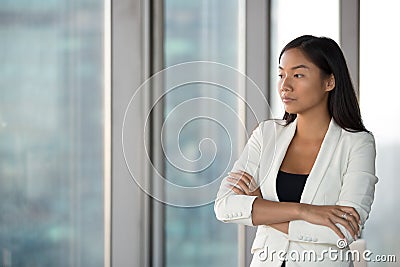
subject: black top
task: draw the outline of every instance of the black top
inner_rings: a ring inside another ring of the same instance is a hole
[[[308,174],[297,174],[287,173],[279,170],[277,177],[276,184],[276,189],[278,197],[280,202],[300,202],[301,197],[306,181],[308,177]]]
[[[277,177],[276,184],[276,188],[278,197],[280,202],[300,202],[301,197],[306,181],[308,177],[308,174],[297,174],[287,173],[279,170]],[[286,267],[285,260],[280,267]]]

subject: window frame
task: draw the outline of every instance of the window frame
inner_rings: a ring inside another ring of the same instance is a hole
[[[154,73],[162,69],[163,63],[163,1],[129,0],[112,1],[105,0],[105,35],[104,40],[105,62],[104,80],[105,86],[105,153],[104,203],[105,211],[105,266],[129,266],[160,267],[165,265],[163,248],[164,240],[163,223],[164,213],[162,204],[141,191],[130,176],[122,156],[121,133],[123,113],[127,103],[137,87]],[[240,69],[262,88],[267,99],[269,99],[270,69],[270,1],[256,0],[244,2],[242,19],[246,22],[240,49],[244,52]],[[359,67],[359,0],[340,0],[340,42],[346,57],[356,90],[358,93]],[[251,261],[250,249],[255,233],[255,228],[238,226],[238,266],[248,266]],[[154,137],[161,131],[162,114],[159,114],[152,119],[152,141],[159,139]],[[143,164],[138,166],[136,171],[141,174],[144,183],[150,183],[151,169],[144,169]],[[246,114],[244,109],[240,109],[248,129],[253,128],[256,122],[252,120],[251,114]],[[153,150],[151,158],[161,168],[162,162],[159,151]],[[139,108],[145,111],[151,100],[152,94],[148,93],[143,100],[143,106]],[[250,101],[259,95],[246,90],[246,99]],[[143,133],[141,129],[130,129],[139,138]],[[258,106],[257,113],[262,114],[268,107]],[[159,184],[153,184],[153,190],[162,190]],[[144,149],[138,148],[141,155],[146,156]],[[240,146],[243,147],[246,141],[243,136]],[[266,61],[259,61],[263,57]]]

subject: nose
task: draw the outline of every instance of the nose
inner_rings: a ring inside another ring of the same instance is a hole
[[[280,89],[279,87],[280,92],[283,92],[292,91],[292,87],[288,78],[286,77],[287,78],[282,78],[280,82]]]

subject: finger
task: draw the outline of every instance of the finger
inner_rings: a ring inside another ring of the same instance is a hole
[[[341,210],[344,212],[348,213],[351,216],[347,216],[349,220],[353,226],[358,236],[360,232],[361,223],[360,218],[360,217],[357,211],[352,207],[341,206]]]
[[[247,182],[246,182],[242,179],[241,178],[238,182],[238,184],[242,189],[245,193],[245,194],[249,195],[250,193],[249,186]]]
[[[245,172],[230,172],[229,175],[235,178],[239,179],[243,179],[247,185],[248,184],[251,183],[251,178],[250,180],[248,176],[247,176]]]
[[[358,229],[357,231],[349,220],[346,220],[346,221],[345,225],[344,225],[354,239],[355,239],[355,238],[357,235],[358,233]]]
[[[340,211],[338,212],[343,212],[339,215],[340,214],[334,214],[336,215],[335,219],[335,223],[338,223],[344,226],[346,229],[351,235],[351,236],[355,236],[356,233],[352,226],[350,222],[342,217],[343,213],[344,212]]]
[[[239,190],[243,190],[242,189],[238,183],[239,181],[239,179],[231,177],[227,177],[226,179],[229,183],[229,186],[233,186],[239,189]]]
[[[252,186],[253,188],[257,188],[258,186],[253,176],[252,176],[246,172],[242,171],[239,171],[239,173],[243,174],[245,176]]]
[[[260,190],[260,194],[261,192],[261,191],[260,187],[255,187],[257,188],[251,187],[249,185],[249,189],[250,193],[252,193],[258,190]]]
[[[354,230],[356,236],[357,234],[358,236],[359,230],[359,225],[356,219],[352,214],[348,214],[347,217],[348,222],[349,222]]]
[[[234,186],[228,186],[228,188],[237,194],[241,195],[245,195],[245,193],[241,190]]]
[[[229,173],[230,176],[237,180],[239,184],[241,184],[240,181],[242,181],[246,188],[242,188],[245,189],[250,189],[251,181],[248,179],[249,178],[240,173]]]
[[[239,179],[232,177],[228,176],[226,179],[228,181],[233,184],[236,184],[239,180]]]
[[[243,171],[239,171],[235,172],[228,173],[230,174],[234,174],[235,176],[236,177],[241,178],[245,180],[245,182],[250,183],[253,179],[253,177],[247,173]]]
[[[358,224],[361,224],[359,213],[357,212],[355,208],[351,207],[344,206],[340,206],[340,209],[345,212],[352,214],[352,216],[354,216]]]
[[[335,224],[335,223],[330,220],[329,219],[328,227],[332,229],[341,239],[345,239],[345,236],[344,235],[340,230]]]
[[[249,181],[253,179],[253,177],[248,173],[244,171],[243,171],[239,170],[241,171],[236,172],[246,177]]]
[[[247,184],[241,179],[234,178],[228,177],[227,180],[233,183],[234,183],[235,187],[239,187],[243,192],[244,190],[244,193],[248,195],[250,192],[249,193],[249,188]]]

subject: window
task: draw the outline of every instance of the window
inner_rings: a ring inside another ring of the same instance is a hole
[[[0,101],[0,232],[0,260],[3,266],[102,266],[104,261],[103,188],[103,47],[103,1],[95,0],[25,1],[3,0],[0,7],[0,34],[2,38],[0,45],[1,96]]]
[[[398,105],[397,101],[400,96],[396,82],[396,71],[398,67],[399,57],[395,47],[399,36],[392,31],[390,25],[398,25],[400,21],[396,11],[400,9],[400,3],[396,1],[384,0],[377,5],[369,1],[360,1],[360,103],[363,119],[366,126],[375,136],[377,153],[376,164],[376,170],[379,181],[376,186],[375,198],[370,217],[366,224],[364,234],[367,248],[373,252],[372,259],[378,254],[385,255],[398,253],[400,246],[396,237],[398,232],[397,226],[400,222],[400,217],[397,212],[398,208],[398,189],[400,185],[398,177],[399,170],[398,155],[400,148],[400,127],[396,120]],[[394,263],[380,263],[368,262],[369,266],[389,266]]]
[[[238,148],[235,144],[237,137],[237,132],[226,132],[225,125],[218,124],[218,120],[231,120],[229,125],[236,125],[240,122],[234,116],[224,113],[223,105],[212,100],[216,99],[237,110],[238,100],[233,93],[218,86],[202,83],[194,83],[178,87],[166,95],[165,116],[165,126],[164,152],[167,156],[165,170],[167,179],[176,185],[191,187],[204,185],[225,175],[232,166],[228,163],[230,155],[233,159],[238,157]],[[235,68],[240,68],[239,45],[241,35],[239,31],[241,22],[239,18],[243,10],[239,8],[241,1],[224,0],[220,1],[207,0],[203,1],[165,0],[164,4],[165,14],[164,50],[165,68],[176,64],[195,60],[212,61],[228,65]],[[213,203],[208,202],[198,207],[179,207],[171,205],[165,205],[165,244],[166,266],[170,267],[207,266],[236,266],[238,259],[232,255],[237,255],[237,226],[232,224],[224,224],[216,220],[213,209]],[[191,109],[197,115],[203,114],[207,111],[214,115],[210,118],[197,118],[193,117],[194,121],[186,121],[185,114],[178,106],[184,104],[186,100],[192,100]],[[203,167],[215,152],[215,158],[210,166],[201,171],[190,172]],[[189,163],[197,160],[197,165],[187,164],[188,168],[179,168],[173,162]],[[171,199],[176,192],[166,190],[166,199]],[[167,79],[177,79],[167,72]],[[218,182],[212,195],[216,197]],[[178,146],[174,145],[178,137]]]
[[[289,42],[295,38],[306,34],[329,37],[339,43],[340,26],[339,21],[339,0],[330,0],[326,1],[312,0],[304,0],[300,1],[292,0],[273,0],[271,3],[271,63],[271,97],[270,102],[272,113],[274,118],[283,118],[284,110],[277,91],[278,63],[278,59],[281,49]]]

